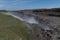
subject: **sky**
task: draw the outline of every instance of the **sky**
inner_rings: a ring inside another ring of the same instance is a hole
[[[36,9],[39,8],[37,9],[46,8],[53,8],[60,7],[60,0],[0,0],[0,10],[4,10],[2,9],[7,10],[16,10],[29,9]]]

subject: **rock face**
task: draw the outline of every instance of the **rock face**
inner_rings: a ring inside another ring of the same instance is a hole
[[[50,22],[46,24],[48,24],[53,27],[49,27],[53,29],[54,30],[46,30],[35,24],[32,24],[32,26],[30,25],[32,28],[33,26],[34,31],[30,31],[30,33],[29,34],[32,40],[59,40],[60,38],[59,34],[60,36],[60,30],[59,32],[60,29],[56,29],[59,27],[56,26],[59,25],[60,25],[60,21],[59,23],[60,18],[58,17],[52,17],[48,16],[50,17],[47,16],[42,18],[47,20],[44,21],[49,21],[50,19]],[[43,27],[43,26],[42,25],[42,27]],[[57,27],[57,28],[56,28],[56,27]]]
[[[37,28],[39,27],[34,25],[33,29],[34,27],[34,31],[31,31],[29,34],[32,40],[57,40],[57,32],[54,30],[45,30],[41,28]]]
[[[32,24],[32,26],[30,25],[32,27],[34,27],[32,28],[36,31],[30,31],[30,33],[29,34],[32,39],[33,40],[58,40],[59,39],[58,35],[58,31],[56,29],[52,28],[54,30],[46,30],[35,24]],[[50,22],[53,24],[51,25],[50,23],[50,26],[54,25],[54,22]],[[56,19],[57,20],[60,18]],[[53,19],[51,21],[54,19],[50,18]],[[50,20],[50,19],[49,18],[49,20]],[[43,26],[42,25],[42,27],[43,27]]]

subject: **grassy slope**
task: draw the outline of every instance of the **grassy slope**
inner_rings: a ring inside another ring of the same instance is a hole
[[[29,40],[29,37],[26,31],[25,30],[26,25],[21,21],[10,16],[4,15],[0,13],[0,40],[20,40],[21,36],[23,39],[24,40]]]

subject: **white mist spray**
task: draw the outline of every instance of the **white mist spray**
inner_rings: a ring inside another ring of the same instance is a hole
[[[21,17],[19,15],[15,15],[15,13],[8,13],[10,12],[4,14],[9,15],[10,15],[22,21],[24,21],[31,24],[38,24],[38,22],[33,18],[35,17],[26,17],[25,16]],[[22,18],[24,17],[25,17],[26,18]],[[17,12],[17,14],[18,14],[18,13]]]

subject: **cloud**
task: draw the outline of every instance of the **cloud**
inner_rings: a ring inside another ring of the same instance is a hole
[[[19,5],[17,4],[22,5],[27,4],[33,2],[30,0],[15,0],[14,2],[13,0],[13,5]]]
[[[0,8],[5,6],[4,5],[4,4],[0,4]]]
[[[23,3],[32,2],[32,0],[15,0],[11,2],[19,3],[17,2]]]

